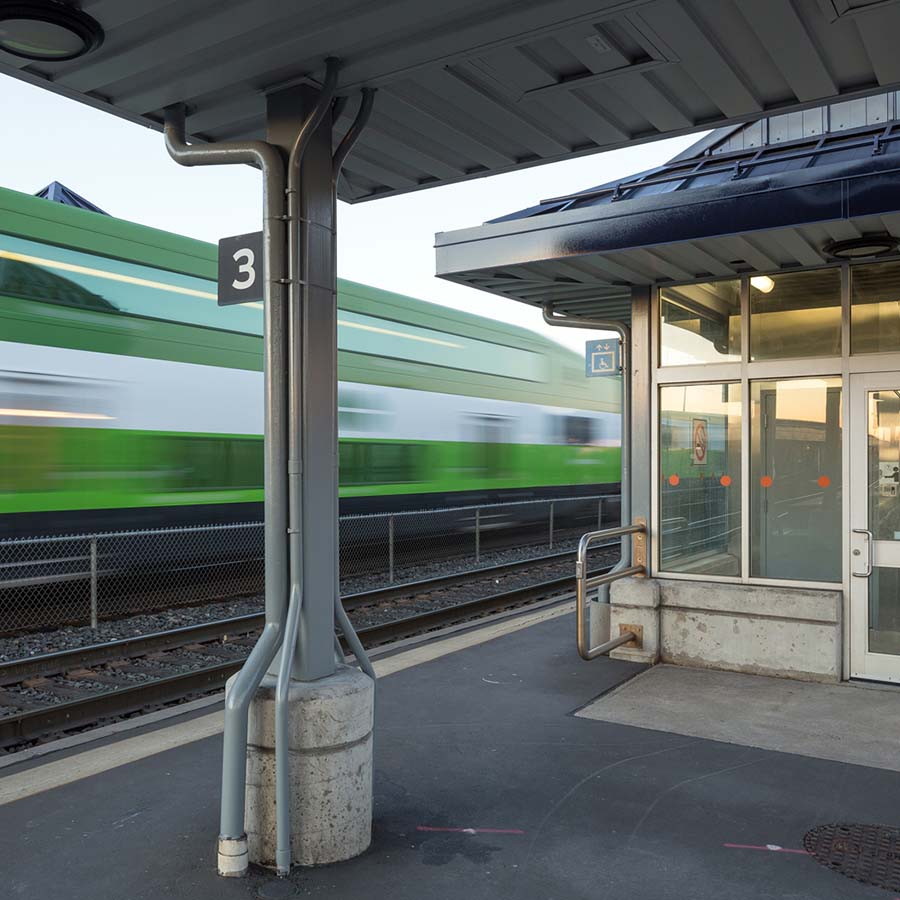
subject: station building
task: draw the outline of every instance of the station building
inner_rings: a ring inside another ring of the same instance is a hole
[[[637,624],[642,630],[641,646],[613,651],[623,657],[824,681],[854,678],[900,682],[900,148],[900,94],[887,93],[715,130],[663,166],[611,183],[548,200],[474,228],[436,235],[439,276],[543,308],[553,318],[629,325],[632,434],[630,491],[633,518],[647,523],[646,577],[627,578],[612,585],[612,633]]]

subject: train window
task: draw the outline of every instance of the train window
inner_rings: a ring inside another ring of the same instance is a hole
[[[0,422],[16,425],[54,425],[99,427],[115,418],[116,392],[117,386],[113,381],[65,375],[53,375],[35,372],[0,371]]]
[[[470,462],[469,468],[482,476],[496,478],[509,474],[511,465],[511,445],[513,441],[515,418],[493,414],[468,414],[466,418],[466,430],[469,441],[467,455]]]
[[[262,335],[262,304],[255,303],[218,307],[216,283],[209,280],[125,261],[103,257],[6,235],[0,235],[0,294],[31,300],[110,313],[120,313],[258,335]]]
[[[595,421],[589,417],[570,415],[560,416],[559,429],[560,442],[565,444],[580,445],[589,445],[595,440]]]
[[[341,441],[339,446],[340,458],[340,483],[345,486],[410,483],[418,481],[424,450],[424,446],[408,443],[391,443],[371,441]]]
[[[227,484],[233,489],[261,489],[263,485],[263,442],[261,438],[249,437],[247,438],[231,438],[228,442],[229,468]]]
[[[0,294],[31,300],[35,300],[84,309],[90,309],[107,312],[115,311],[116,307],[101,296],[78,284],[70,278],[42,268],[35,264],[18,259],[3,258],[0,254]]]
[[[386,430],[389,416],[386,399],[378,389],[361,389],[351,388],[341,384],[338,389],[338,424],[340,432],[374,432]]]
[[[249,438],[190,435],[161,436],[152,449],[153,459],[162,461],[164,468],[159,474],[167,484],[166,488],[182,491],[208,490],[257,490],[262,488],[263,472],[262,439]]]

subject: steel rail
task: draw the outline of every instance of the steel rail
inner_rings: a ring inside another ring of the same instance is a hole
[[[211,691],[222,687],[227,679],[241,668],[245,661],[243,657],[141,683],[0,718],[0,747],[13,745],[61,731],[86,726],[102,718],[127,714],[148,706],[175,702],[194,693]],[[357,630],[357,635],[365,648],[374,647],[554,595],[571,590],[573,578],[567,575],[389,621]],[[59,664],[55,670],[29,669],[22,677],[32,674],[54,674],[77,665],[96,665],[126,656],[147,654],[150,642],[171,638],[175,641],[170,650],[199,641],[202,630],[208,640],[224,634],[247,634],[255,632],[264,622],[264,614],[251,614],[232,619],[179,629],[175,632],[124,640],[113,645],[101,645],[53,654]],[[46,656],[8,664],[1,672],[10,672],[13,665],[47,662]],[[113,647],[122,652],[107,655],[105,660],[89,654]],[[610,571],[608,566],[591,573],[597,575]],[[64,655],[72,661],[62,666]],[[163,644],[155,644],[152,649],[163,649]],[[341,642],[345,652],[349,649],[347,642]]]
[[[248,657],[242,656],[237,659],[137,684],[98,693],[94,695],[0,718],[0,747],[5,747],[61,731],[91,725],[99,719],[128,714],[152,705],[171,703],[197,692],[220,689],[231,676],[241,669]]]

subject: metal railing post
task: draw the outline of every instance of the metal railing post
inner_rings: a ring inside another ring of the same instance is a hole
[[[643,563],[615,567],[607,573],[589,578],[587,574],[587,554],[590,547],[596,541],[608,538],[622,537],[623,541],[630,535],[646,535],[646,524],[642,521],[638,521],[631,525],[615,527],[588,533],[582,536],[579,543],[576,560],[576,614],[577,646],[579,654],[584,660],[591,660],[635,639],[636,635],[629,631],[594,647],[590,646],[590,622],[587,613],[587,591],[592,588],[607,585],[626,576],[647,574]]]
[[[480,562],[480,507],[475,509],[475,558],[476,562]]]
[[[97,552],[97,538],[93,536],[90,540],[90,610],[91,628],[95,631],[98,627],[98,575]]]
[[[552,500],[549,505],[549,549],[553,550],[554,530],[554,504]]]
[[[389,552],[389,583],[394,584],[394,569],[395,565],[394,548],[394,536],[395,534],[394,515],[390,514],[388,522]]]
[[[597,523],[597,529],[598,531],[602,529],[602,503],[603,499],[601,496],[598,500]]]

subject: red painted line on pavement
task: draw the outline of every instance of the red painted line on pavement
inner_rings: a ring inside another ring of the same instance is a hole
[[[415,829],[420,832],[441,832],[445,833],[486,834],[499,834],[522,835],[526,834],[523,830],[517,829],[482,828],[462,827],[436,827],[419,825]]]
[[[729,849],[741,849],[761,851],[788,853],[806,855],[810,854],[804,849],[787,848],[772,844],[766,845],[752,845],[742,844],[726,843],[722,846]]]

